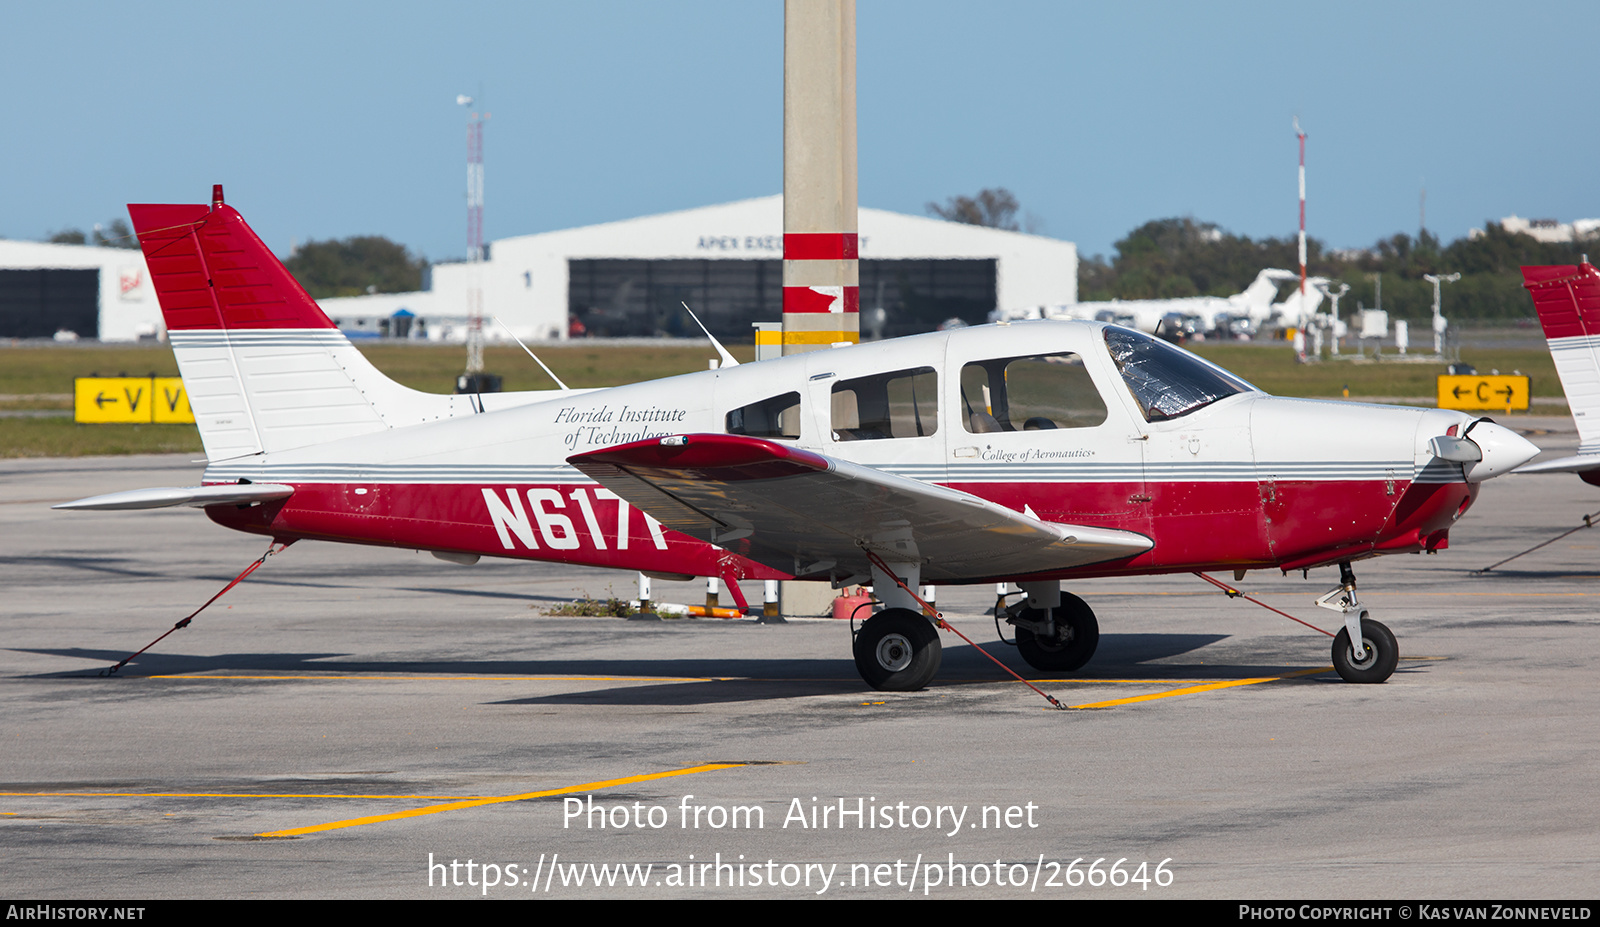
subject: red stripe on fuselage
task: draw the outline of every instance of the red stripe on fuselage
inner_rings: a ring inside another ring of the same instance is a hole
[[[1021,511],[1030,507],[1042,520],[1126,530],[1152,537],[1154,548],[1131,558],[1036,576],[1063,579],[1201,570],[1313,566],[1370,555],[1432,548],[1476,496],[1476,487],[1465,483],[1415,484],[1383,481],[1310,481],[1263,483],[1240,481],[1181,483],[953,483],[949,486]],[[211,506],[205,511],[215,522],[238,530],[284,538],[309,538],[427,550],[442,550],[619,569],[779,580],[789,575],[657,525],[655,533],[643,515],[596,485],[348,484],[298,483],[290,500],[254,506]]]

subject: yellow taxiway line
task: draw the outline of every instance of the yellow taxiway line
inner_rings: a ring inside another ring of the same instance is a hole
[[[450,802],[385,814],[349,819],[327,823],[260,833],[257,837],[291,837],[476,807],[581,792],[588,792],[641,782],[739,767],[748,764],[742,763],[712,763],[686,768],[600,781],[553,789],[511,795]]]
[[[1335,667],[1331,666],[1302,670],[1277,676],[1249,678],[1182,687],[1143,695],[1069,706],[1075,709],[1106,708],[1171,697],[1257,684],[1311,675],[1333,672]]]

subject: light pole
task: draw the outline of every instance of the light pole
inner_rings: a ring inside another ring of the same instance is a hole
[[[1460,272],[1447,275],[1436,275],[1430,274],[1424,275],[1424,279],[1433,284],[1434,294],[1432,309],[1433,316],[1432,321],[1434,336],[1434,346],[1435,354],[1442,356],[1444,352],[1444,334],[1448,325],[1441,312],[1441,283],[1454,282],[1460,279]]]
[[[1341,282],[1336,293],[1331,289],[1329,284],[1324,284],[1320,287],[1329,298],[1331,302],[1331,314],[1332,322],[1330,326],[1331,342],[1331,354],[1335,356],[1339,355],[1339,335],[1338,330],[1339,322],[1338,301],[1350,289],[1349,285]]]

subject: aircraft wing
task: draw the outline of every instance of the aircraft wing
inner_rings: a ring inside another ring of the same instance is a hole
[[[924,583],[972,581],[1050,571],[1137,555],[1154,546],[1145,535],[1113,529],[1046,522],[966,493],[762,439],[720,434],[695,434],[636,442],[569,457],[568,462],[668,527],[803,579],[843,578],[869,574],[868,548],[888,562],[921,561]]]
[[[292,486],[280,484],[254,483],[250,484],[219,484],[194,487],[167,487],[135,490],[106,494],[54,505],[52,509],[81,510],[139,510],[183,505],[198,507],[220,504],[245,504],[272,501],[289,497],[294,491]]]

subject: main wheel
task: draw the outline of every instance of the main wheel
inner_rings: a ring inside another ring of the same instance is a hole
[[[1397,667],[1399,655],[1396,639],[1385,625],[1367,618],[1363,611],[1360,623],[1365,646],[1363,655],[1358,659],[1352,648],[1348,628],[1341,628],[1335,638],[1332,649],[1333,664],[1343,680],[1354,683],[1382,683],[1390,677]]]
[[[1092,658],[1098,643],[1098,623],[1092,610],[1080,597],[1062,592],[1060,607],[1055,610],[1056,638],[1045,638],[1019,625],[1016,630],[1016,642],[1020,654],[1029,665],[1040,671],[1069,671],[1079,669]]]
[[[914,691],[925,687],[936,675],[942,660],[942,647],[936,630],[929,620],[909,609],[885,609],[864,622],[854,641],[854,657],[860,676],[875,689],[889,691]]]

